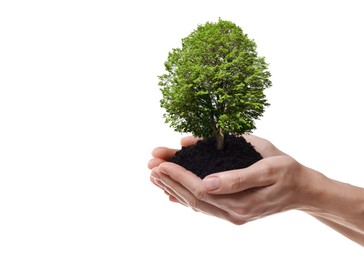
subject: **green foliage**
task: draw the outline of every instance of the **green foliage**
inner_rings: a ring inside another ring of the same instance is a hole
[[[176,48],[171,51],[165,64],[166,73],[158,77],[163,97],[160,102],[165,111],[164,117],[167,123],[178,132],[189,133],[199,137],[207,137],[216,136],[220,133],[241,134],[249,132],[255,128],[254,120],[259,118],[268,104],[263,91],[267,87],[271,86],[270,75],[264,58],[257,55],[255,42],[247,37],[241,28],[231,22],[220,20],[216,23],[209,22],[199,26],[187,37],[182,40],[182,48]]]

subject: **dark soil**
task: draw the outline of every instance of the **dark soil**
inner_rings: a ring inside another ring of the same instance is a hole
[[[246,141],[243,137],[231,135],[226,135],[224,149],[222,150],[217,150],[215,144],[217,139],[211,138],[201,140],[192,146],[184,147],[179,151],[175,155],[170,161],[180,165],[190,171],[194,173],[202,179],[210,174],[223,171],[245,168],[262,159],[262,156],[254,148],[251,144]]]

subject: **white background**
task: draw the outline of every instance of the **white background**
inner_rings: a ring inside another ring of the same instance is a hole
[[[362,100],[364,47],[363,32],[364,17],[361,1],[231,1],[163,0],[146,1],[0,1],[0,259],[279,259],[363,259],[364,249],[302,212],[291,211],[239,226],[195,212],[190,209],[169,202],[164,194],[150,183],[146,165],[154,146],[170,146],[178,148],[180,136],[164,123],[159,105],[160,95],[157,76],[164,72],[163,64],[172,48],[181,46],[179,41],[199,25],[220,18],[235,22],[257,43],[259,55],[266,57],[272,76],[273,87],[265,92],[271,105],[257,123],[255,134],[266,138],[304,164],[338,180],[364,187],[362,148],[364,144],[362,117],[364,106]]]

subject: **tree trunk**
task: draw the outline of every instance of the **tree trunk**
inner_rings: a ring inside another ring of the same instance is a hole
[[[216,134],[216,146],[217,150],[223,150],[224,146],[224,135],[222,129],[218,129],[217,133]]]

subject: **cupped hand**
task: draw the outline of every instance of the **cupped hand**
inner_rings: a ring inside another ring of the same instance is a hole
[[[244,138],[254,146],[257,151],[261,154],[263,158],[279,155],[284,155],[284,153],[277,149],[272,143],[265,139],[252,135],[243,135]],[[151,169],[158,166],[162,163],[171,159],[174,155],[177,150],[169,148],[163,147],[156,147],[152,152],[153,157],[148,163],[148,167]],[[194,144],[202,138],[197,138],[192,136],[188,136],[181,139],[181,146],[189,146]]]
[[[169,161],[174,155],[177,150],[175,149],[168,148],[164,147],[157,147],[152,151],[152,155],[153,157],[148,163],[148,169],[152,169],[158,166],[162,163],[166,161]],[[189,146],[195,144],[201,138],[196,138],[192,136],[188,136],[181,139],[181,146]]]
[[[305,179],[306,168],[279,150],[267,140],[251,135],[245,137],[264,158],[248,168],[217,173],[210,175],[203,180],[180,166],[167,161],[174,155],[175,149],[157,148],[152,153],[154,158],[150,160],[149,166],[152,170],[151,181],[166,192],[170,197],[171,201],[178,202],[195,210],[224,219],[236,224],[240,224],[272,214],[299,207],[303,203]],[[183,146],[194,144],[198,139],[190,137],[180,140]]]

